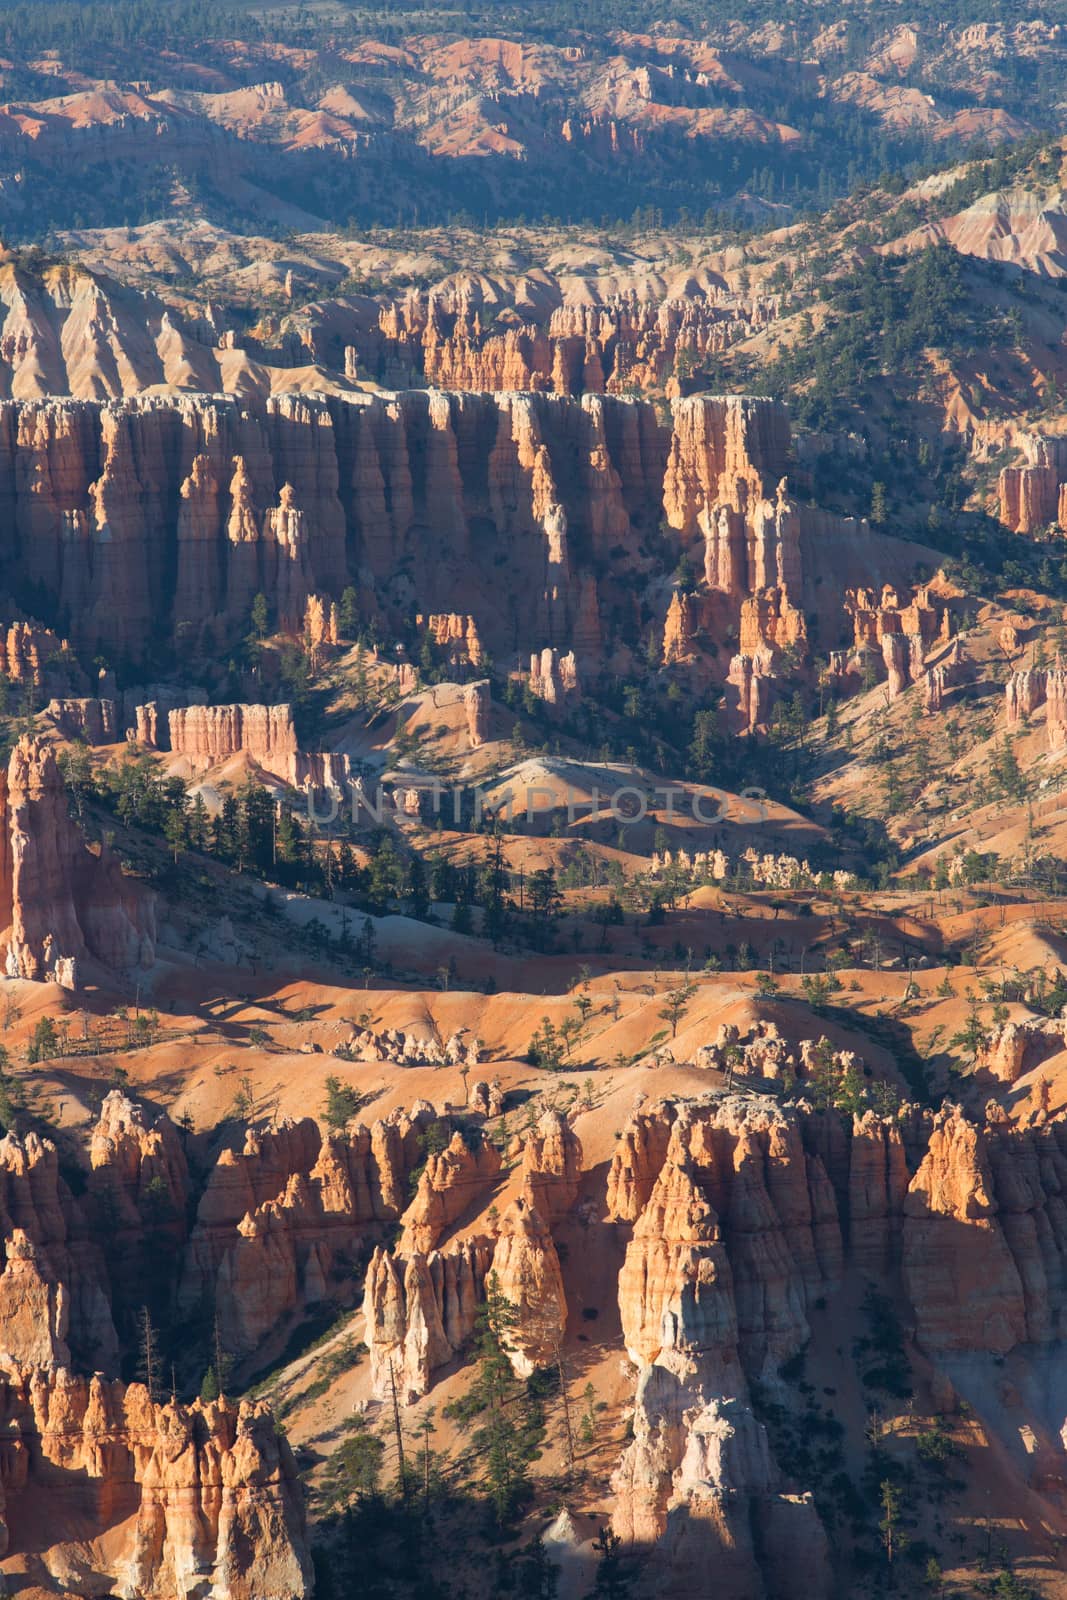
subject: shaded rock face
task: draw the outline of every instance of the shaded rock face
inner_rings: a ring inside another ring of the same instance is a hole
[[[86,1540],[104,1532],[120,1519],[134,1519],[121,1548],[103,1539],[94,1549],[94,1585],[108,1583],[113,1592],[160,1600],[202,1589],[225,1573],[225,1592],[235,1600],[301,1600],[313,1591],[301,1493],[291,1453],[264,1402],[156,1404],[142,1385],[76,1377],[63,1367],[8,1368],[0,1374],[0,1427],[9,1443],[0,1462],[0,1546],[5,1554],[19,1554],[22,1497],[32,1499],[38,1519],[55,1495],[54,1525],[61,1530],[75,1508]]]
[[[783,478],[791,442],[786,412],[770,399],[701,396],[677,401],[667,426],[649,404],[588,393],[576,400],[546,394],[410,392],[370,396],[144,397],[100,403],[70,400],[0,401],[0,553],[15,578],[38,587],[83,656],[102,646],[138,660],[154,640],[220,654],[247,634],[252,600],[262,592],[279,627],[307,633],[316,649],[334,636],[334,605],[346,584],[355,584],[372,609],[407,617],[414,608],[448,658],[477,668],[484,648],[522,663],[557,650],[559,685],[548,672],[548,690],[573,694],[580,671],[599,668],[604,639],[621,623],[624,644],[639,647],[640,623],[619,580],[642,568],[642,546],[663,521],[706,578],[715,604],[699,625],[713,634],[737,625],[740,602],[773,588],[778,600],[754,610],[747,631],[782,649],[807,612],[831,605],[815,568],[830,549],[845,583],[877,568],[868,529],[792,504]],[[59,637],[9,639],[21,675],[33,677]],[[686,652],[697,617],[674,615],[667,645],[673,656]]]
[[[6,774],[0,774],[0,936],[7,975],[55,980],[67,987],[76,987],[78,961],[88,955],[117,971],[149,966],[154,958],[155,902],[150,892],[123,874],[117,861],[105,852],[93,855],[68,811],[65,788],[51,748],[29,736],[23,736],[12,752]]]
[[[66,739],[81,739],[92,745],[112,744],[119,737],[115,702],[108,698],[67,698],[50,700],[45,712]]]
[[[1067,1305],[1061,1264],[1066,1241],[1061,1199],[1066,1172],[1062,1133],[1046,1126],[1023,1131],[1000,1122],[980,1127],[952,1106],[937,1114],[908,1112],[897,1123],[867,1113],[847,1130],[837,1118],[730,1096],[641,1105],[618,1141],[608,1188],[610,1214],[634,1223],[618,1285],[623,1338],[638,1371],[633,1437],[614,1476],[616,1530],[625,1538],[658,1545],[651,1593],[674,1596],[697,1592],[701,1563],[721,1574],[727,1593],[830,1594],[826,1540],[809,1496],[785,1494],[766,1435],[750,1405],[748,1384],[754,1376],[771,1380],[783,1361],[805,1347],[811,1307],[850,1271],[893,1287],[900,1272],[917,1341],[931,1357],[978,1351],[1001,1357],[1017,1346],[1061,1339]],[[1000,1042],[1000,1054],[1019,1054],[1010,1038]]]
[[[111,1310],[111,1284],[102,1248],[90,1227],[90,1219],[60,1174],[56,1146],[31,1132],[19,1137],[10,1133],[0,1140],[0,1229],[8,1259],[0,1280],[0,1305],[5,1313],[0,1343],[5,1359],[20,1365],[64,1359],[68,1349],[84,1364],[112,1371],[117,1360],[118,1342]]]
[[[1055,1123],[1025,1129],[972,1122],[957,1108],[908,1114],[898,1123],[867,1113],[847,1131],[827,1116],[779,1109],[753,1096],[741,1101],[656,1102],[637,1109],[618,1141],[608,1182],[608,1214],[634,1223],[634,1233],[619,1285],[624,1334],[634,1359],[655,1360],[670,1340],[656,1283],[671,1272],[672,1253],[715,1236],[717,1293],[730,1283],[740,1364],[750,1376],[772,1371],[805,1342],[811,1302],[851,1268],[876,1279],[900,1268],[918,1341],[929,1352],[979,1350],[1002,1354],[1021,1342],[1042,1343],[1062,1337],[1067,1321],[1067,1295],[1060,1264],[1067,1242],[1060,1198],[1067,1175],[1067,1134]],[[1004,1059],[1009,1078],[1027,1042],[1006,1031],[991,1049],[990,1068]],[[697,1283],[688,1268],[680,1281]],[[669,1241],[662,1251],[648,1239]]]
[[[529,1377],[537,1368],[551,1365],[557,1354],[567,1320],[567,1306],[558,1255],[548,1226],[533,1206],[520,1196],[504,1211],[490,1269],[496,1289],[513,1307],[517,1318],[507,1337],[509,1360],[518,1377]]]
[[[763,1593],[768,1546],[754,1542],[753,1527],[791,1529],[792,1566],[773,1573],[777,1593],[820,1596],[830,1592],[826,1539],[813,1504],[784,1494],[764,1429],[750,1406],[745,1368],[765,1371],[807,1340],[806,1289],[839,1270],[840,1239],[830,1186],[820,1160],[805,1156],[798,1129],[771,1111],[769,1102],[728,1100],[661,1118],[658,1107],[639,1116],[615,1159],[614,1197],[628,1214],[641,1204],[618,1284],[624,1341],[639,1371],[632,1440],[613,1477],[615,1529],[625,1540],[660,1544],[652,1593],[678,1596],[693,1592],[698,1569],[713,1566],[728,1593]],[[648,1135],[661,1120],[665,1125],[653,1144]]]
[[[582,1143],[564,1115],[552,1109],[545,1111],[524,1141],[522,1155],[522,1196],[527,1207],[536,1210],[550,1225],[571,1211],[578,1197],[582,1166]]]

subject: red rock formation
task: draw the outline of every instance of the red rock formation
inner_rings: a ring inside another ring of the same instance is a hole
[[[903,1264],[905,1286],[916,1312],[918,1338],[928,1350],[985,1349],[1002,1355],[1027,1337],[1026,1305],[1020,1272],[998,1218],[999,1208],[984,1136],[957,1108],[949,1108],[936,1118],[924,1159],[909,1187],[904,1209]]]
[[[81,739],[91,745],[112,744],[118,739],[116,709],[114,700],[95,698],[55,698],[49,701],[45,712],[65,739]]]
[[[302,1501],[293,1458],[264,1401],[153,1405],[143,1385],[77,1377],[62,1368],[9,1370],[0,1377],[0,1428],[13,1443],[0,1464],[0,1486],[7,1504],[4,1540],[7,1555],[22,1553],[22,1495],[38,1506],[38,1526],[51,1526],[60,1545],[74,1507],[77,1513],[79,1563],[90,1586],[124,1587],[148,1600],[162,1600],[187,1591],[191,1576],[224,1573],[227,1592],[235,1600],[299,1600],[311,1594],[312,1582]],[[102,1537],[129,1517],[131,1525],[120,1541]]]
[[[607,1182],[607,1204],[609,1216],[633,1223],[642,1213],[649,1199],[666,1157],[676,1108],[673,1100],[639,1104],[630,1116],[616,1144]]]
[[[559,712],[563,710],[566,701],[574,702],[580,697],[580,687],[577,667],[573,651],[561,657],[557,650],[547,647],[539,653],[531,655],[528,683],[531,693]]]
[[[1047,672],[1043,669],[1024,669],[1010,675],[1005,686],[1006,714],[1008,727],[1017,727],[1028,719],[1038,707],[1045,703],[1047,696]]]
[[[70,1351],[67,1342],[70,1311],[68,1291],[63,1283],[55,1278],[44,1254],[22,1228],[14,1227],[5,1241],[6,1265],[0,1275],[0,1367],[7,1368],[20,1365],[59,1366],[70,1364]]]
[[[1055,524],[1066,526],[1060,518],[1063,487],[1067,479],[1067,441],[1058,437],[1049,438],[1029,433],[1020,440],[1025,459],[1023,465],[1003,468],[998,479],[999,519],[1014,533],[1030,534]]]
[[[0,935],[8,974],[37,979],[53,978],[72,988],[77,982],[76,962],[88,955],[117,970],[149,965],[154,957],[155,919],[153,896],[122,874],[117,862],[106,853],[93,856],[68,812],[65,788],[51,749],[30,736],[22,736],[12,753],[6,775],[0,776]]]
[[[324,596],[314,594],[309,596],[306,604],[303,629],[304,635],[312,652],[321,650],[323,646],[337,644],[340,639],[340,613],[337,603]]]
[[[436,1248],[445,1233],[460,1217],[472,1202],[486,1194],[500,1170],[501,1159],[496,1147],[485,1137],[473,1137],[469,1143],[457,1130],[446,1149],[428,1158],[413,1199],[402,1217],[403,1231],[398,1248],[401,1254],[425,1254]]]
[[[490,697],[490,681],[486,679],[468,685],[464,693],[464,701],[467,720],[468,743],[472,749],[481,747],[489,737]]]
[[[474,618],[470,615],[443,614],[426,616],[416,615],[416,628],[425,628],[436,647],[443,652],[451,668],[477,667],[482,664],[483,652]]]
[[[111,1236],[118,1240],[143,1233],[147,1221],[178,1248],[184,1243],[190,1184],[187,1165],[178,1130],[166,1115],[152,1116],[116,1089],[105,1097],[89,1143],[90,1189]]]
[[[0,1346],[13,1363],[33,1364],[50,1341],[59,1358],[67,1341],[95,1366],[110,1368],[117,1357],[117,1341],[109,1304],[110,1286],[100,1243],[91,1238],[82,1211],[60,1175],[57,1148],[30,1132],[20,1138],[10,1133],[0,1140],[0,1237],[10,1242],[7,1269],[0,1276],[0,1299],[6,1310]],[[36,1306],[43,1320],[27,1316],[28,1305]]]
[[[566,1214],[576,1202],[579,1190],[582,1158],[582,1143],[566,1118],[556,1111],[550,1109],[545,1111],[534,1128],[525,1137],[522,1154],[522,1193],[528,1208],[534,1209],[550,1226]]]
[[[766,1436],[750,1407],[741,1352],[759,1317],[764,1344],[773,1324],[787,1344],[804,1337],[803,1317],[774,1284],[807,1276],[802,1257],[815,1260],[811,1236],[804,1247],[803,1230],[811,1221],[804,1156],[786,1125],[757,1111],[748,1127],[737,1100],[723,1106],[683,1105],[672,1123],[667,1152],[636,1224],[620,1277],[619,1294],[625,1344],[640,1368],[632,1437],[614,1477],[614,1526],[623,1539],[658,1544],[661,1592],[682,1595],[700,1587],[696,1570],[713,1568],[732,1593],[763,1593],[761,1566],[773,1545],[788,1544],[797,1567],[795,1588],[775,1567],[773,1579],[783,1594],[828,1594],[825,1538],[812,1504],[783,1495]],[[786,1241],[773,1245],[774,1229],[784,1224],[801,1249],[799,1262],[789,1262]],[[732,1223],[721,1218],[720,1204],[732,1214]],[[758,1544],[751,1535],[754,1524],[762,1529]],[[619,1163],[630,1166],[633,1145]],[[757,1147],[769,1136],[770,1145],[761,1155]]]
[[[756,656],[761,650],[784,650],[792,646],[803,656],[807,648],[807,629],[803,613],[792,605],[785,589],[767,588],[745,599],[741,604],[739,646],[742,655]]]
[[[750,733],[768,725],[774,701],[774,684],[775,680],[773,652],[763,649],[753,656],[738,654],[731,659],[726,685],[725,701],[728,720],[733,731]]]
[[[789,450],[789,432],[786,412],[778,402],[733,396],[709,398],[703,396],[675,402],[672,409],[674,426],[664,483],[663,504],[668,523],[689,543],[722,506],[744,518],[763,499],[765,475],[781,479]],[[750,587],[764,586],[756,580]]]
[[[133,734],[137,743],[150,750],[158,749],[160,733],[159,711],[155,701],[145,705],[136,707]],[[169,725],[166,743],[169,743]]]
[[[915,658],[911,677],[916,681],[924,650],[939,638],[946,639],[951,622],[950,613],[931,593],[929,586],[919,585],[907,599],[896,588],[886,585],[880,593],[866,588],[850,588],[845,590],[845,608],[852,616],[855,648],[880,647],[886,634],[903,634],[909,642],[908,650]]]
[[[49,629],[34,623],[17,622],[8,626],[4,632],[2,651],[3,672],[12,682],[39,685],[44,681],[45,670],[51,661],[69,648],[66,641],[61,640]]]
[[[908,667],[910,656],[908,640],[902,633],[887,632],[882,635],[881,642],[882,653],[887,672],[888,700],[893,701],[900,697],[908,686]]]
[[[988,1035],[979,1052],[977,1065],[1004,1083],[1012,1085],[1029,1069],[1026,1064],[1028,1055],[1033,1058],[1041,1037],[1040,1033],[1024,1024],[1008,1022],[998,1026]]]
[[[1055,667],[1048,669],[1027,669],[1011,674],[1005,686],[1006,714],[1008,727],[1019,727],[1042,705],[1047,705],[1046,720],[1048,747],[1052,752],[1067,747],[1067,671],[1057,663]]]
[[[942,710],[947,682],[946,668],[936,665],[925,672],[922,681],[924,714],[933,715]]]
[[[394,1384],[400,1403],[408,1404],[427,1393],[433,1371],[456,1355],[471,1337],[490,1264],[491,1245],[480,1238],[453,1245],[445,1252],[415,1253],[404,1260],[381,1248],[375,1250],[366,1274],[363,1310],[374,1394],[385,1401],[392,1398]]]
[[[0,501],[11,510],[0,545],[14,578],[39,585],[86,660],[101,648],[140,658],[155,640],[225,658],[248,633],[253,599],[263,593],[274,626],[305,635],[316,650],[335,635],[332,609],[346,585],[357,587],[361,613],[396,627],[420,615],[450,662],[477,667],[486,649],[511,673],[548,647],[596,674],[609,638],[621,664],[644,643],[631,579],[647,571],[647,531],[665,520],[708,585],[670,651],[730,636],[748,599],[744,630],[779,649],[800,642],[803,618],[812,612],[836,628],[840,588],[818,583],[812,551],[850,583],[862,572],[893,577],[901,557],[866,529],[789,500],[783,476],[790,446],[785,410],[766,400],[701,396],[677,401],[668,427],[649,404],[587,393],[579,400],[542,393],[433,392],[227,399],[202,394],[114,403],[5,401],[7,430],[0,428]],[[164,709],[155,693],[122,708],[119,729],[136,728],[135,705],[157,702],[157,748]],[[722,676],[710,656],[702,664],[710,682]],[[631,365],[652,360],[634,346]]]
[[[693,641],[696,630],[696,606],[691,596],[677,589],[673,591],[664,626],[663,651],[663,664],[668,665],[684,662],[692,656]]]
[[[242,753],[266,771],[288,780],[293,774],[294,758],[299,754],[290,705],[273,705],[244,705],[192,706],[171,711],[168,718],[170,749],[198,766],[207,767],[220,764]]]
[[[494,1285],[515,1311],[515,1323],[508,1331],[506,1340],[510,1362],[518,1377],[529,1377],[536,1368],[550,1366],[557,1355],[567,1319],[567,1308],[559,1260],[548,1226],[533,1206],[520,1196],[506,1208],[500,1221],[490,1272]]]
[[[225,1149],[208,1176],[183,1264],[178,1304],[187,1311],[204,1301],[218,1305],[220,1328],[228,1351],[238,1356],[253,1351],[270,1331],[290,1317],[327,1296],[338,1257],[346,1260],[359,1241],[399,1217],[407,1198],[407,1178],[420,1159],[420,1136],[432,1114],[427,1109],[410,1116],[400,1112],[368,1129],[361,1125],[346,1134],[333,1133],[323,1139],[313,1119],[283,1123],[271,1131],[248,1130],[242,1150]]]

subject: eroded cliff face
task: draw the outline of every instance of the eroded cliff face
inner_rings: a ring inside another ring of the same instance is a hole
[[[754,600],[741,652],[779,651],[802,638],[804,611],[825,612],[840,633],[842,591],[815,581],[829,557],[845,582],[897,577],[888,567],[910,561],[865,528],[794,504],[788,493],[789,426],[784,408],[766,399],[703,396],[676,401],[667,426],[651,404],[589,393],[578,399],[533,393],[472,394],[436,390],[353,397],[280,395],[260,400],[189,395],[96,403],[66,400],[0,401],[0,551],[20,580],[35,585],[51,618],[84,654],[104,645],[112,654],[136,659],[162,634],[184,648],[218,654],[246,635],[253,598],[262,592],[279,627],[327,639],[335,602],[350,583],[369,616],[457,621],[465,660],[476,666],[484,646],[498,660],[560,659],[560,693],[573,693],[580,673],[601,668],[610,633],[618,646],[637,648],[643,622],[633,603],[632,576],[648,569],[643,547],[664,522],[707,586],[691,616],[671,620],[668,655],[740,624],[743,603]]]
[[[1019,440],[1023,456],[1022,464],[1003,468],[998,478],[998,510],[1000,521],[1013,533],[1031,534],[1052,527],[1067,527],[1067,439],[1025,433]]]
[[[880,1283],[896,1297],[903,1282],[906,1325],[934,1363],[970,1352],[999,1360],[1016,1346],[1061,1340],[1066,1306],[1060,1267],[1065,1240],[1060,1201],[1065,1176],[1063,1134],[1055,1123],[1022,1131],[1005,1123],[975,1124],[954,1107],[884,1120],[869,1112],[847,1128],[837,1119],[750,1096],[640,1105],[617,1144],[608,1185],[609,1214],[634,1224],[618,1286],[624,1341],[638,1370],[634,1434],[615,1475],[615,1526],[626,1539],[658,1546],[653,1593],[690,1594],[701,1561],[713,1561],[729,1593],[817,1595],[830,1593],[826,1540],[809,1496],[787,1492],[750,1396],[751,1379],[769,1380],[809,1339],[811,1313],[846,1280]]]
[[[8,1368],[0,1373],[0,1431],[5,1441],[0,1470],[0,1553],[26,1556],[32,1578],[36,1551],[32,1529],[49,1526],[59,1543],[73,1520],[78,1527],[82,1562],[89,1560],[92,1584],[109,1583],[111,1593],[165,1600],[195,1591],[240,1600],[301,1600],[313,1591],[302,1498],[291,1453],[264,1402],[154,1403],[143,1385],[76,1376],[63,1366]],[[97,1543],[89,1556],[89,1540],[117,1527],[122,1535]]]
[[[178,1286],[178,1305],[190,1315],[199,1305],[214,1305],[226,1349],[238,1357],[253,1353],[271,1332],[329,1295],[336,1264],[343,1273],[351,1251],[364,1239],[376,1237],[381,1225],[398,1219],[406,1201],[409,1175],[421,1158],[421,1134],[433,1115],[430,1107],[324,1137],[310,1117],[265,1131],[249,1130],[240,1149],[224,1149],[209,1174],[197,1210]]]
[[[515,286],[526,293],[521,308],[487,297],[485,281],[469,273],[424,293],[414,291],[380,308],[311,307],[289,320],[299,328],[309,352],[321,360],[338,360],[337,344],[346,337],[343,364],[349,376],[369,374],[386,383],[411,382],[420,374],[434,387],[475,391],[536,391],[567,395],[665,389],[677,393],[687,371],[777,318],[780,300],[775,294],[736,296],[723,283],[655,299],[632,291],[594,297],[588,284],[583,299],[571,298],[551,279]]]
[[[32,1134],[0,1140],[0,1231],[7,1256],[0,1283],[7,1407],[30,1406],[43,1442],[4,1458],[9,1510],[34,1489],[34,1463],[56,1449],[93,1495],[127,1506],[133,1537],[121,1576],[133,1593],[164,1596],[175,1562],[213,1562],[238,1537],[246,1568],[268,1573],[232,1593],[270,1593],[271,1573],[300,1571],[299,1538],[289,1533],[285,1450],[261,1440],[259,1411],[146,1406],[135,1387],[68,1377],[67,1366],[113,1371],[146,1245],[165,1260],[160,1304],[192,1318],[210,1308],[227,1353],[260,1358],[275,1338],[351,1276],[352,1259],[372,1246],[362,1298],[372,1391],[383,1402],[419,1400],[468,1346],[490,1286],[515,1308],[509,1355],[518,1376],[556,1363],[567,1336],[569,1284],[579,1285],[582,1263],[572,1241],[602,1207],[619,1238],[618,1306],[623,1344],[636,1376],[633,1431],[614,1472],[612,1521],[626,1539],[655,1550],[649,1593],[686,1595],[712,1563],[728,1594],[816,1596],[832,1592],[827,1542],[810,1494],[776,1462],[761,1402],[839,1293],[856,1298],[870,1282],[891,1297],[906,1332],[934,1367],[966,1357],[998,1361],[1020,1346],[1053,1348],[1067,1333],[1062,1194],[1067,1184],[1067,1134],[1057,1122],[974,1121],[956,1107],[853,1118],[813,1111],[801,1097],[811,1050],[803,1043],[788,1083],[790,1102],[746,1091],[639,1102],[619,1135],[608,1173],[584,1171],[581,1143],[567,1116],[549,1110],[508,1150],[509,1168],[473,1126],[426,1158],[430,1106],[325,1136],[312,1119],[247,1130],[243,1142],[223,1150],[194,1188],[177,1129],[117,1091],[108,1096],[89,1140],[85,1191],[76,1197],[63,1181],[55,1148]],[[1028,1043],[1005,1031],[989,1052],[1009,1077]],[[212,1487],[210,1506],[193,1516],[199,1484]],[[394,1250],[382,1245],[385,1228],[404,1228]],[[227,1523],[228,1485],[239,1524]]]
[[[1067,672],[1058,659],[1052,668],[1029,668],[1012,673],[1005,685],[1006,722],[1009,728],[1023,727],[1040,707],[1046,707],[1045,719],[1048,748],[1052,752],[1063,749],[1067,743]]]
[[[77,986],[77,963],[88,955],[115,971],[148,966],[154,958],[155,903],[150,891],[123,875],[118,862],[104,849],[94,855],[68,812],[66,790],[51,747],[25,734],[13,749],[6,773],[0,773],[0,938],[7,975],[56,981],[69,988]]]

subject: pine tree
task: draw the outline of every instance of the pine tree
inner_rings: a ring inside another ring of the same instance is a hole
[[[143,1305],[138,1316],[139,1360],[138,1376],[147,1389],[150,1401],[155,1401],[157,1394],[159,1359],[157,1334],[147,1305]]]

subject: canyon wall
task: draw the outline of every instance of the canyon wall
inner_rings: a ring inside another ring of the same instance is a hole
[[[441,389],[477,391],[538,391],[566,395],[675,388],[706,359],[772,322],[779,314],[780,297],[774,294],[737,295],[721,282],[658,298],[630,290],[598,293],[594,284],[585,284],[581,299],[547,276],[535,286],[529,279],[513,286],[512,304],[503,303],[506,285],[489,285],[474,274],[464,274],[424,292],[414,290],[380,307],[371,303],[312,305],[286,321],[308,356],[327,365],[342,366],[349,377],[371,377],[388,385],[423,381]]]
[[[1067,671],[1060,664],[1058,659],[1053,668],[1029,668],[1012,673],[1005,684],[1005,709],[1007,726],[1013,729],[1025,726],[1039,707],[1046,707],[1046,733],[1048,749],[1052,752],[1062,750],[1067,744]]]
[[[1024,457],[1021,464],[1002,468],[998,481],[998,512],[1000,521],[1014,533],[1031,534],[1050,526],[1067,527],[1067,438],[1025,434],[1018,440]]]
[[[89,955],[114,971],[150,966],[155,954],[155,901],[150,891],[124,875],[117,860],[104,848],[93,854],[68,812],[66,788],[50,747],[25,734],[13,749],[6,772],[0,772],[0,947],[8,976],[53,980],[73,989],[77,983],[77,963]]]
[[[283,1579],[302,1595],[301,1526],[286,1451],[260,1407],[151,1405],[138,1387],[69,1376],[68,1367],[115,1370],[118,1326],[142,1291],[147,1250],[163,1261],[162,1304],[190,1318],[212,1306],[225,1351],[256,1358],[351,1274],[354,1254],[376,1243],[364,1281],[365,1332],[374,1394],[407,1403],[423,1395],[468,1342],[489,1283],[515,1310],[508,1355],[518,1376],[553,1363],[583,1267],[572,1240],[604,1213],[620,1241],[618,1304],[623,1344],[637,1375],[633,1432],[615,1468],[613,1522],[623,1538],[659,1549],[652,1594],[691,1594],[698,1572],[720,1562],[731,1592],[761,1594],[770,1574],[786,1599],[829,1594],[827,1539],[811,1498],[777,1465],[757,1396],[802,1349],[837,1290],[873,1282],[894,1299],[904,1331],[936,1367],[965,1355],[997,1362],[1018,1346],[1051,1346],[1065,1336],[1067,1301],[1061,1264],[1066,1251],[1067,1132],[1054,1121],[1026,1128],[909,1106],[893,1117],[814,1112],[801,1097],[817,1051],[800,1045],[789,1104],[753,1092],[638,1101],[593,1189],[570,1119],[551,1110],[508,1149],[510,1172],[473,1126],[429,1158],[411,1195],[435,1113],[427,1105],[325,1136],[312,1119],[253,1129],[222,1153],[194,1189],[176,1128],[113,1091],[89,1139],[86,1181],[76,1196],[60,1172],[56,1148],[32,1134],[0,1140],[1,1311],[0,1402],[25,1442],[0,1463],[13,1549],[18,1549],[20,1495],[50,1493],[45,1464],[59,1451],[90,1507],[104,1494],[129,1517],[138,1593],[164,1595],[176,1562],[210,1563],[239,1539],[232,1594],[270,1595]],[[85,1455],[87,1436],[109,1441],[106,1455]],[[104,1217],[112,1235],[106,1254],[97,1242]],[[381,1239],[400,1225],[394,1250]]]
[[[6,1443],[0,1459],[0,1555],[21,1555],[30,1573],[52,1591],[38,1531],[47,1527],[53,1545],[77,1528],[81,1592],[119,1592],[155,1600],[193,1593],[225,1594],[231,1600],[301,1600],[313,1592],[301,1490],[291,1452],[264,1402],[155,1403],[143,1385],[76,1376],[63,1366],[0,1370],[0,1424]]]
[[[352,584],[367,618],[462,617],[471,636],[500,659],[525,664],[533,652],[573,652],[579,668],[599,665],[613,635],[636,647],[643,621],[632,583],[648,564],[641,547],[664,523],[719,601],[711,626],[737,624],[741,602],[771,586],[780,591],[774,609],[832,610],[840,627],[840,593],[816,584],[820,563],[831,557],[845,581],[890,581],[911,564],[914,547],[874,538],[866,527],[794,505],[783,482],[791,439],[785,410],[769,399],[699,397],[677,401],[666,426],[650,403],[591,394],[575,399],[540,394],[411,392],[394,395],[140,398],[104,403],[68,400],[0,401],[0,550],[13,583],[35,588],[46,623],[82,651],[135,661],[168,637],[178,650],[224,653],[247,635],[254,597],[264,594],[272,623],[295,633]]]

